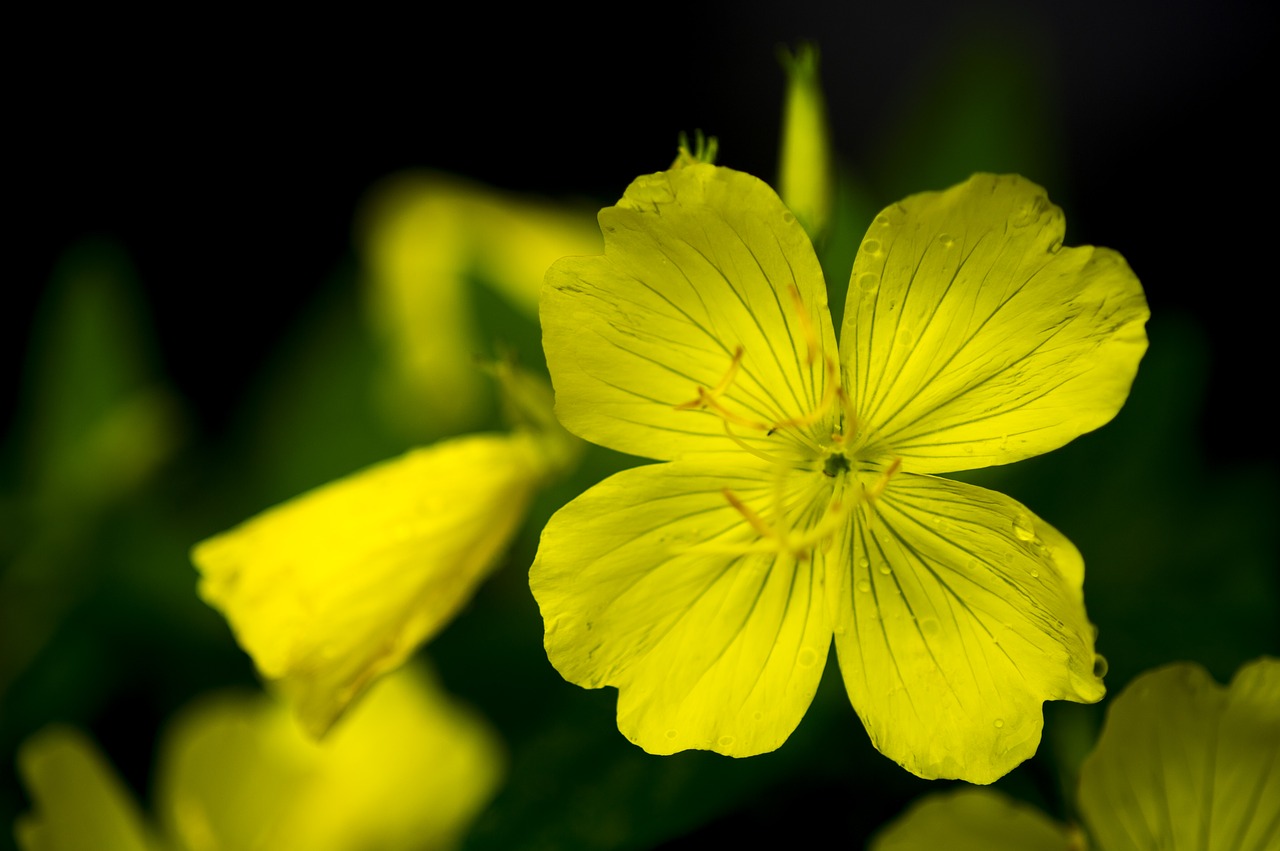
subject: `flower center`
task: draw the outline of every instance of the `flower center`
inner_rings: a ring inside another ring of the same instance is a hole
[[[822,395],[807,412],[771,421],[747,415],[726,406],[724,398],[737,381],[747,354],[744,345],[736,345],[725,373],[713,387],[696,386],[694,399],[675,406],[676,410],[706,411],[720,417],[727,437],[748,453],[770,463],[775,472],[772,504],[767,511],[749,505],[734,491],[725,487],[721,492],[754,533],[752,543],[732,549],[737,554],[758,553],[787,554],[799,561],[810,559],[819,547],[827,547],[858,505],[878,499],[900,467],[901,459],[865,458],[857,451],[858,419],[842,383],[837,360],[823,351],[813,318],[805,306],[795,284],[788,286],[805,346],[805,358],[810,368],[821,358],[824,376]],[[792,448],[780,455],[760,438],[785,437]],[[819,470],[823,474],[816,481],[810,476]]]
[[[841,453],[833,453],[826,458],[823,467],[823,474],[829,477],[834,478],[841,473],[847,472],[851,469],[849,459]]]

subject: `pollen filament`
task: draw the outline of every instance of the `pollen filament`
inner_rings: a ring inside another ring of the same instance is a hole
[[[900,470],[902,461],[901,457],[895,457],[883,471],[878,480],[869,488],[864,487],[863,494],[863,498],[868,502],[873,501],[879,497],[883,493],[892,477]]]
[[[788,290],[794,304],[805,340],[807,349],[807,362],[810,366],[816,362],[820,348],[818,339],[811,316],[805,307],[802,297],[796,285],[792,283],[788,285]]]
[[[838,496],[830,501],[822,520],[797,536],[783,522],[782,506],[778,507],[778,522],[771,526],[757,513],[743,502],[729,488],[723,488],[722,493],[731,506],[740,513],[761,538],[757,544],[733,551],[740,554],[786,554],[800,562],[811,559],[816,549],[828,543],[836,531],[845,523],[849,510]]]

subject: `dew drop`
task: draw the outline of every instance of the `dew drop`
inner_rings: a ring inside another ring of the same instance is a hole
[[[669,729],[671,730],[666,731],[666,737],[670,739],[674,739],[677,735],[677,731],[673,729]]]
[[[982,569],[982,563],[976,559],[972,559],[968,562],[967,567],[971,570],[976,571]]]
[[[1035,569],[1030,569],[1030,577],[1037,579],[1040,577],[1039,571]]]
[[[939,243],[945,248],[950,248],[954,246],[955,242],[955,238],[949,233],[941,233],[938,238]]]
[[[1109,669],[1108,661],[1101,655],[1095,655],[1093,663],[1093,672],[1094,676],[1100,678],[1105,677]]]
[[[994,726],[997,728],[1003,728],[1005,723],[1004,719],[999,718],[994,720]]]
[[[886,575],[890,575],[892,571],[890,567],[886,564],[882,564],[878,569],[881,574]]]
[[[801,667],[807,668],[813,666],[817,660],[817,653],[810,648],[802,648],[797,657],[797,664]]]
[[[890,219],[886,216],[882,214],[876,216],[874,223],[882,227],[888,227],[891,223]]]
[[[862,291],[868,293],[873,292],[879,287],[879,276],[873,273],[863,273],[858,280],[858,286]]]
[[[975,453],[975,448],[971,445],[966,445],[964,448],[964,452],[971,455]]]
[[[925,618],[920,621],[919,625],[922,632],[929,635],[937,635],[941,630],[940,624],[938,620],[934,618]]]
[[[871,589],[871,585],[869,581],[865,580],[860,580],[857,584],[858,590],[862,592],[869,592]]]
[[[783,221],[789,224],[795,221],[794,215],[789,211],[783,213]]]
[[[755,712],[753,716],[754,720],[761,720],[763,716],[762,712],[758,711],[756,712]]]
[[[736,740],[735,737],[726,735],[719,738],[717,743],[720,748],[727,748],[733,745]]]
[[[862,250],[870,255],[879,255],[881,251],[881,244],[879,240],[873,239],[867,239],[862,245]]]
[[[858,559],[858,567],[865,569],[869,567],[869,561],[866,557],[862,557]]]
[[[1025,541],[1032,541],[1035,537],[1035,533],[1033,523],[1030,517],[1024,514],[1020,514],[1014,519],[1013,526],[1014,535],[1020,540]]]
[[[1063,241],[1061,238],[1057,238],[1052,242],[1048,248],[1048,252],[1052,254],[1058,253],[1061,249],[1063,245]]]

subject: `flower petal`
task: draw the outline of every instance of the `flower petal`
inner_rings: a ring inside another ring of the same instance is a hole
[[[899,474],[876,502],[860,504],[849,530],[852,565],[844,564],[827,583],[838,591],[832,602],[836,645],[847,690],[877,749],[909,770],[925,778],[958,778],[989,784],[1035,753],[1041,736],[1043,700],[1097,701],[1104,695],[1101,680],[1094,673],[1093,631],[1081,601],[1082,562],[1076,550],[1062,535],[1007,496],[966,484],[913,474]]]
[[[883,211],[871,226],[855,260],[841,338],[846,375],[867,440],[904,459],[904,469],[931,474],[1001,464],[1049,451],[1109,421],[1123,404],[1146,346],[1144,327],[1149,312],[1139,283],[1119,253],[1095,247],[1061,248],[1065,221],[1041,188],[1018,176],[979,175],[944,192],[915,195]]]
[[[618,725],[623,734],[650,753],[668,754],[694,747],[737,757],[775,750],[799,723],[816,690],[832,638],[822,592],[823,564],[772,554],[743,554],[759,537],[721,490],[727,487],[749,509],[768,516],[779,489],[766,468],[739,464],[731,474],[709,465],[674,462],[630,469],[603,481],[558,511],[544,530],[530,580],[545,622],[548,659],[567,680],[589,688],[616,686],[619,690]],[[793,519],[815,510],[817,490],[782,494]]]
[[[1036,809],[990,789],[966,787],[952,792],[928,795],[918,800],[874,838],[869,847],[870,851],[934,851],[939,848],[951,851],[1067,851],[1084,846],[1072,843],[1073,837],[1067,827],[1052,820]]]
[[[1280,661],[1262,658],[1239,669],[1229,689],[1221,688],[1200,666],[1182,662],[1140,675],[1112,702],[1099,741],[1081,768],[1080,809],[1100,848],[1203,848],[1263,851],[1280,845]]]
[[[644,457],[672,459],[691,451],[735,450],[725,436],[725,418],[710,410],[676,410],[727,382],[717,401],[739,422],[762,423],[761,435],[771,424],[809,414],[820,404],[828,378],[823,356],[837,356],[821,270],[807,235],[770,187],[750,175],[699,163],[636,179],[616,206],[599,213],[606,246],[603,256],[563,258],[548,270],[540,308],[547,359],[557,395],[557,414],[569,430],[597,444]],[[740,349],[740,368],[733,367]]]
[[[451,620],[494,566],[522,520],[544,465],[534,438],[521,435],[479,435],[447,441],[379,464],[284,503],[194,547],[192,558],[202,575],[199,593],[227,617],[241,645],[250,653],[264,677],[277,682],[312,735],[322,735],[344,709],[374,678],[396,667]]]
[[[368,848],[399,850],[454,847],[477,813],[487,804],[501,779],[504,759],[499,742],[485,723],[466,708],[454,704],[432,679],[411,665],[379,681],[323,742],[310,740],[281,706],[260,694],[221,693],[210,695],[183,709],[166,731],[157,774],[157,813],[182,848],[301,848],[322,851]]]
[[[53,726],[44,729],[27,739],[20,748],[17,760],[19,771],[33,803],[34,811],[18,818],[13,829],[19,846],[26,851],[97,851],[105,848],[114,851],[154,851],[161,847],[145,823],[134,800],[94,744],[83,734],[72,728]]]

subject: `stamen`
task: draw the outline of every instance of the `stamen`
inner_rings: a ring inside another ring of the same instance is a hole
[[[720,416],[727,423],[731,422],[744,427],[765,431],[769,428],[768,424],[742,416],[729,410],[719,402],[719,397],[728,390],[740,369],[745,350],[741,344],[735,350],[729,368],[715,387],[709,390],[701,385],[696,387],[697,398],[674,406],[674,410],[708,410]]]
[[[734,433],[731,428],[730,423],[727,419],[724,422],[724,428],[727,436],[740,448],[756,457],[769,463],[775,466],[783,466],[785,462],[778,458],[749,445]]]
[[[828,545],[833,535],[846,521],[849,511],[839,498],[834,498],[828,505],[822,520],[799,536],[794,538],[789,529],[781,526],[785,519],[779,504],[779,524],[771,527],[755,512],[747,506],[730,489],[726,488],[721,492],[729,502],[746,520],[763,540],[734,552],[742,554],[753,554],[784,553],[799,561],[811,560],[816,547]]]
[[[826,355],[824,362],[827,377],[823,397],[816,408],[807,414],[773,423],[771,431],[785,428],[797,428],[814,424],[825,416],[830,410],[832,403],[840,392],[837,380],[838,368],[834,360]]]
[[[800,293],[795,283],[788,284],[788,290],[793,300],[807,348],[807,362],[809,366],[815,363],[820,349],[818,338],[814,328],[812,318],[805,307]]]
[[[880,477],[871,488],[864,488],[864,499],[868,501],[872,501],[876,499],[883,493],[887,486],[890,479],[899,471],[902,461],[901,457],[895,457],[882,473]]]
[[[732,507],[736,509],[761,536],[767,538],[776,538],[776,532],[768,526],[758,514],[744,503],[729,488],[723,488],[722,493]]]

